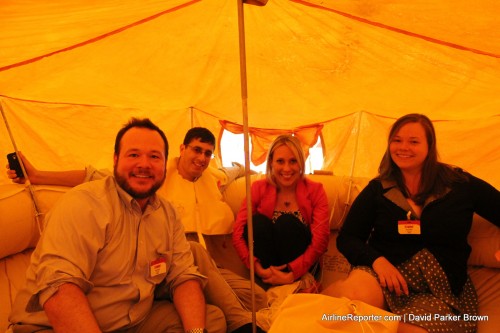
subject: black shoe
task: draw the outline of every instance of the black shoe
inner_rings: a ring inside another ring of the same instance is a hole
[[[231,333],[252,333],[252,323],[248,323],[238,328]],[[265,333],[264,329],[263,331],[259,326],[256,326],[256,333]]]

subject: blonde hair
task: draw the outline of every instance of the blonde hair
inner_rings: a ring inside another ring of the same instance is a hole
[[[285,145],[291,150],[299,165],[301,177],[302,178],[304,177],[305,163],[305,158],[301,143],[298,138],[292,135],[286,134],[277,137],[271,144],[269,148],[267,157],[266,174],[266,178],[269,183],[276,187],[277,185],[274,178],[272,174],[272,162],[274,153],[278,147]]]

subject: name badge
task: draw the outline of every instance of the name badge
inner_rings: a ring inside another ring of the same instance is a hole
[[[150,276],[152,277],[156,276],[160,274],[166,273],[166,267],[167,269],[166,262],[166,258],[162,257],[159,257],[158,259],[151,261],[150,266]]]
[[[402,221],[398,221],[398,233],[403,235],[406,234],[418,235],[421,234],[420,221],[421,220],[404,220]]]

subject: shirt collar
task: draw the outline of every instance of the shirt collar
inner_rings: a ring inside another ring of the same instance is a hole
[[[395,181],[389,180],[381,180],[381,182],[383,190],[383,195],[398,206],[406,211],[411,210],[411,208],[408,202],[401,191],[400,190]]]
[[[397,185],[395,181],[391,180],[381,180],[382,188],[383,188],[384,196],[390,200],[403,209],[407,210],[410,206],[403,194]],[[428,205],[429,203],[441,198],[451,191],[451,188],[446,188],[445,192],[441,195],[430,195],[424,203],[424,207]]]

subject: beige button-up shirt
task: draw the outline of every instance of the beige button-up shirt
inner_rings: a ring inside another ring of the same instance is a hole
[[[170,204],[156,195],[143,213],[135,200],[115,183],[114,177],[107,177],[101,180],[86,183],[71,190],[59,201],[46,218],[47,223],[40,241],[32,256],[32,261],[27,272],[27,286],[17,295],[10,321],[42,325],[50,325],[42,307],[45,301],[55,293],[60,285],[69,282],[76,284],[84,291],[100,326],[103,331],[110,331],[133,326],[144,318],[152,306],[155,286],[165,279],[168,292],[172,293],[176,286],[189,279],[204,279],[193,265],[193,259],[189,244],[186,240],[183,227]]]

